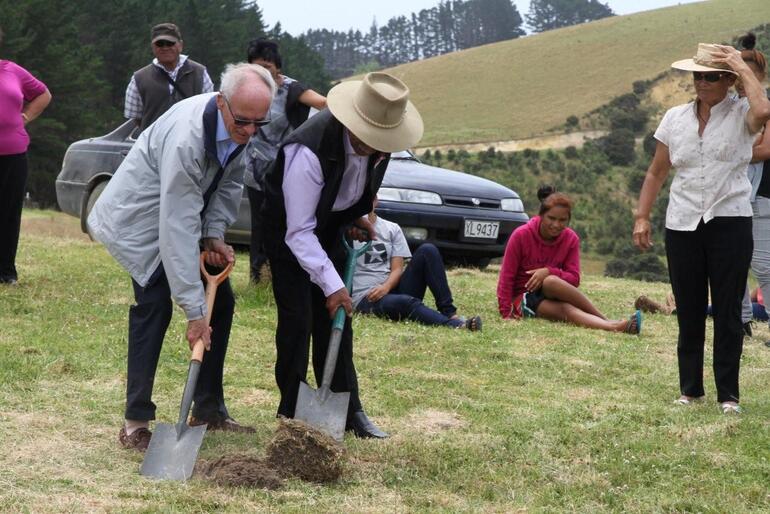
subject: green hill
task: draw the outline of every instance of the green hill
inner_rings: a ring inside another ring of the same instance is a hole
[[[770,0],[712,0],[623,16],[619,16],[527,37],[475,48],[397,67],[390,70],[410,86],[414,100],[425,120],[426,132],[421,145],[501,141],[531,137],[561,126],[569,115],[581,117],[631,89],[633,81],[652,79],[669,68],[670,62],[693,55],[698,42],[727,42],[746,30],[770,21]]]

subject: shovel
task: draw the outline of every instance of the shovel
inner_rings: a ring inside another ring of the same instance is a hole
[[[335,393],[330,390],[331,381],[335,370],[346,314],[344,308],[339,307],[335,315],[326,356],[321,387],[317,390],[312,389],[306,382],[300,382],[294,417],[326,433],[338,441],[342,441],[346,422],[350,393],[346,392]],[[344,271],[344,282],[347,289],[352,295],[352,284],[356,261],[371,245],[371,241],[357,250],[350,246],[343,236],[343,241],[347,250],[347,258]]]
[[[186,480],[191,476],[206,429],[206,424],[193,427],[188,426],[187,421],[204,353],[204,343],[201,338],[194,345],[180,408],[178,421],[176,425],[165,423],[157,424],[153,433],[140,471],[141,475],[159,479]],[[207,326],[210,322],[217,288],[230,274],[233,264],[229,263],[219,275],[210,275],[205,268],[206,251],[201,253],[200,269],[206,281]]]

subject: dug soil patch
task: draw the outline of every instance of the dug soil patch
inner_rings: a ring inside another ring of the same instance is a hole
[[[227,455],[209,462],[201,462],[197,467],[196,471],[220,485],[235,487],[248,487],[275,490],[283,487],[283,480],[274,469],[267,464],[264,460],[251,455]]]
[[[325,483],[336,481],[341,476],[345,457],[345,449],[332,438],[326,434],[317,430],[304,422],[292,419],[281,419],[275,435],[267,447],[267,463],[285,477],[296,477],[310,482]]]

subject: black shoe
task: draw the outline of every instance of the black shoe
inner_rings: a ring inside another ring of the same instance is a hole
[[[752,332],[751,321],[750,321],[743,324],[743,328],[744,336],[748,337],[752,337],[753,333]]]
[[[363,410],[361,410],[354,413],[348,420],[346,424],[346,431],[353,431],[354,435],[360,438],[374,438],[383,439],[389,437],[389,435],[377,427],[367,416]]]

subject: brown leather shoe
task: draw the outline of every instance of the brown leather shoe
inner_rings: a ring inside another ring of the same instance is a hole
[[[119,441],[123,448],[136,450],[143,453],[149,445],[152,434],[150,430],[146,428],[139,428],[129,435],[126,434],[125,427],[122,427],[119,434]]]
[[[239,433],[246,433],[251,434],[256,432],[255,428],[248,426],[242,425],[231,418],[222,418],[214,420],[208,420],[198,419],[194,417],[190,417],[189,426],[194,426],[207,425],[207,430],[217,431],[218,430]]]

